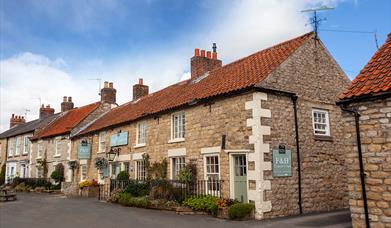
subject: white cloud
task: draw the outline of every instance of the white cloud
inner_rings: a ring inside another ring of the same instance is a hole
[[[114,82],[114,86],[117,90],[117,102],[121,104],[132,99],[132,85],[137,82],[137,78],[142,77],[152,92],[179,81],[190,77],[189,68],[191,56],[195,47],[210,49],[212,41],[217,43],[219,55],[225,64],[277,43],[294,37],[309,31],[311,27],[305,26],[310,15],[301,13],[300,10],[321,5],[335,6],[341,1],[335,0],[299,0],[293,1],[271,0],[233,0],[229,1],[221,1],[214,6],[216,10],[213,15],[202,15],[203,18],[208,18],[203,27],[197,30],[191,30],[179,38],[177,42],[171,42],[173,46],[168,45],[163,47],[146,49],[138,55],[133,53],[129,56],[119,56],[114,59],[102,59],[94,58],[82,60],[78,63],[84,69],[74,69],[74,66],[69,66],[62,58],[50,59],[44,56],[28,52],[0,61],[1,91],[1,102],[0,131],[8,129],[8,121],[12,113],[20,115],[24,114],[25,109],[29,109],[28,119],[31,120],[38,117],[39,101],[33,98],[41,97],[43,103],[52,105],[59,112],[62,96],[72,96],[76,106],[84,105],[99,99],[97,92],[97,83],[87,79],[98,78]],[[81,23],[75,23],[79,31],[94,29],[93,27],[83,27],[83,20],[88,20],[95,16],[94,11],[78,12],[80,18],[74,18]],[[117,5],[113,3],[107,9],[115,9]],[[55,13],[48,9],[47,13]],[[50,9],[54,7],[45,7]]]
[[[66,63],[61,59],[51,60],[44,56],[33,54],[28,52],[11,58],[0,61],[0,67],[1,83],[0,87],[1,97],[1,115],[0,117],[1,131],[6,130],[9,125],[9,119],[12,113],[19,115],[24,115],[26,109],[30,110],[27,117],[30,120],[37,118],[39,114],[39,97],[44,105],[49,104],[57,110],[55,111],[60,111],[60,104],[63,95],[72,96],[76,106],[83,105],[94,100],[94,94],[90,92],[94,89],[86,83],[84,84],[61,69]]]

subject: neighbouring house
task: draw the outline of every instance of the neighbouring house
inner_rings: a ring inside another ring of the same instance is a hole
[[[338,103],[344,112],[343,119],[345,123],[344,132],[345,149],[344,153],[348,174],[349,200],[352,219],[354,227],[391,227],[391,33],[383,46],[379,48],[367,64],[352,82],[349,88],[339,96],[340,99]]]
[[[54,114],[55,110],[48,105],[46,106],[42,105],[39,110],[40,112],[39,119],[27,122],[26,123],[24,117],[12,115],[10,119],[10,129],[0,134],[0,154],[1,164],[6,163],[6,176],[5,181],[8,182],[17,176],[23,178],[30,177],[30,159],[31,143],[30,138],[38,131],[46,126],[61,114]]]
[[[133,179],[145,179],[146,175],[144,154],[148,154],[150,163],[168,160],[168,178],[176,179],[179,171],[188,163],[195,165],[197,170],[197,179],[205,181],[206,192],[216,192],[225,197],[235,198],[241,201],[255,203],[257,219],[329,210],[348,207],[348,203],[342,118],[340,109],[336,104],[337,96],[348,87],[350,81],[329,53],[321,41],[315,37],[314,33],[309,33],[288,41],[281,43],[225,65],[218,59],[215,45],[212,52],[196,49],[191,61],[191,78],[150,94],[148,88],[141,79],[133,88],[133,100],[111,110],[73,137],[72,159],[83,157],[75,173],[77,181],[88,179],[114,178],[122,169],[128,172]],[[95,167],[95,158],[104,158],[109,151],[118,153],[108,169],[98,171]]]
[[[100,94],[101,96],[101,100],[84,106],[75,108],[71,97],[64,97],[61,107],[62,115],[35,135],[32,139],[32,146],[30,163],[31,175],[33,177],[43,177],[48,178],[55,169],[56,165],[61,163],[64,168],[65,181],[71,182],[72,176],[72,170],[69,168],[68,163],[71,159],[71,153],[72,143],[70,139],[71,136],[78,133],[89,124],[116,105],[116,90],[113,86],[113,82],[105,82]]]

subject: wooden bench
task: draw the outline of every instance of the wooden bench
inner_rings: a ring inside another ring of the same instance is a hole
[[[1,190],[0,195],[1,202],[2,201],[16,200],[16,194],[15,192],[11,192],[6,190]]]

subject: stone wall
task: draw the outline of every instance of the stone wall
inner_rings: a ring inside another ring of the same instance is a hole
[[[361,102],[350,105],[350,108],[358,108],[360,115],[360,133],[362,145],[361,146],[363,155],[364,169],[366,176],[366,187],[371,227],[391,227],[391,98],[387,99]],[[348,169],[349,201],[352,215],[353,227],[365,227],[365,220],[362,196],[361,183],[359,173],[359,165],[355,127],[354,116],[348,113],[344,113],[345,127],[345,140],[346,144],[345,151],[347,157],[346,162]]]
[[[7,157],[7,140],[6,138],[4,139],[0,139],[0,168],[4,163],[5,165],[6,159],[7,161],[6,155]]]
[[[31,173],[31,177],[38,177],[37,162],[38,161],[46,158],[48,170],[47,177],[50,177],[51,173],[55,170],[55,166],[60,163],[62,163],[64,167],[64,174],[67,181],[70,177],[70,171],[67,163],[70,157],[71,144],[71,140],[70,140],[68,135],[61,135],[63,136],[58,136],[50,138],[42,139],[44,140],[33,141],[32,148],[30,163]],[[40,144],[43,148],[41,156],[38,156],[38,147]],[[58,149],[56,152],[56,142],[58,145]]]
[[[6,143],[4,147],[3,147],[5,152],[6,150],[7,155],[6,159],[7,163],[12,163],[16,164],[16,176],[23,176],[21,173],[21,165],[23,164],[26,168],[25,172],[25,177],[29,177],[29,158],[31,151],[31,144],[30,140],[28,145],[25,150],[24,143],[24,138],[27,137],[31,137],[33,133],[27,133],[25,134],[16,136],[5,139]],[[16,139],[18,139],[19,154],[16,154]],[[13,147],[13,153],[12,155],[8,154],[9,147]]]
[[[248,199],[256,204],[257,218],[266,218],[298,214],[298,193],[297,162],[294,116],[291,98],[270,93],[249,92],[244,94],[214,100],[208,105],[200,104],[184,109],[186,122],[185,126],[186,132],[185,141],[170,142],[171,115],[173,112],[108,129],[106,136],[106,146],[108,145],[110,135],[120,132],[129,132],[129,145],[121,147],[120,155],[116,158],[121,161],[130,161],[133,168],[129,175],[134,178],[135,159],[140,158],[142,153],[149,153],[151,162],[167,159],[172,150],[186,154],[186,162],[192,161],[197,164],[197,174],[199,179],[204,179],[204,152],[217,152],[220,157],[220,177],[224,182],[222,189],[224,196],[233,197],[231,160],[230,153],[244,153],[248,157]],[[300,140],[302,181],[302,203],[304,213],[348,207],[346,172],[344,164],[343,135],[341,111],[335,104],[337,95],[348,86],[349,80],[325,49],[321,43],[310,40],[303,45],[259,86],[292,92],[298,94],[298,120]],[[272,151],[281,144],[292,151],[292,177],[273,177],[271,169]],[[316,137],[313,132],[312,108],[327,110],[329,114],[331,137]],[[104,152],[97,155],[99,138],[98,133],[84,137],[92,144],[92,157],[87,162],[89,179],[97,178],[98,174],[94,166],[94,159],[98,156],[104,156]],[[147,146],[140,147],[136,146],[136,126],[141,121],[145,121],[147,125]],[[71,159],[76,159],[76,148],[81,139],[74,139]],[[225,150],[220,149],[223,135],[226,136]]]

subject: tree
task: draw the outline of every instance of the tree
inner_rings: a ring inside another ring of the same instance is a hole
[[[62,163],[60,163],[55,166],[55,170],[52,172],[51,177],[56,183],[62,183],[60,182],[64,181],[64,167]]]

